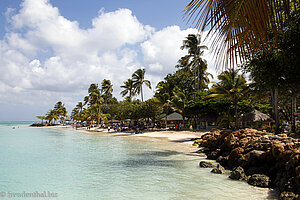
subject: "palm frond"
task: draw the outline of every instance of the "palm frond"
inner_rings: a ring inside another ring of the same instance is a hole
[[[190,23],[201,31],[209,28],[209,32],[207,38],[211,40],[213,52],[216,56],[217,63],[227,67],[230,64],[235,64],[239,61],[243,61],[252,56],[259,51],[265,51],[276,47],[277,43],[276,40],[281,29],[282,31],[284,22],[289,22],[290,16],[292,12],[299,8],[299,0],[191,0],[185,9],[185,16],[189,23]]]

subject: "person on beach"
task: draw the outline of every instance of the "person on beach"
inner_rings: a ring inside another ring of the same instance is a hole
[[[110,126],[108,126],[108,132],[110,132]]]

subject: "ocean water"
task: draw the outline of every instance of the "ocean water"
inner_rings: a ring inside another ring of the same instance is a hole
[[[89,200],[104,199],[156,200],[179,199],[266,199],[270,198],[267,190],[250,186],[243,182],[230,180],[227,175],[219,175],[210,173],[210,169],[199,168],[198,164],[202,157],[189,155],[170,149],[165,143],[141,141],[122,136],[92,135],[72,130],[65,130],[45,128],[37,128],[29,127],[27,123],[0,123],[0,199],[20,199],[16,195],[35,195],[39,198],[24,198],[28,199],[57,199],[68,200],[85,199]],[[48,198],[42,198],[44,194]]]

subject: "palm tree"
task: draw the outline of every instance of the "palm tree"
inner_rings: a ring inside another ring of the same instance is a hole
[[[204,50],[205,50],[209,49],[205,45],[201,45],[201,35],[189,34],[183,42],[183,44],[180,49],[187,49],[189,54],[185,56],[180,60],[181,64],[190,70],[193,71],[194,75],[194,79],[195,89],[197,91],[201,91],[203,87],[202,88],[202,83],[204,83],[205,78],[205,72],[207,69],[207,64],[205,60],[200,57],[203,56]]]
[[[135,96],[134,85],[134,83],[132,79],[128,79],[122,83],[124,83],[125,84],[120,87],[125,89],[120,92],[120,93],[122,96],[123,97],[127,95],[128,93],[129,95],[129,101],[131,101],[132,97]]]
[[[143,84],[144,84],[149,87],[150,90],[151,88],[151,82],[149,80],[145,80],[145,69],[139,69],[137,70],[133,73],[132,78],[134,85],[135,91],[137,94],[141,94],[141,99],[143,103]]]
[[[52,120],[56,121],[58,118],[58,116],[56,112],[52,109],[50,109],[47,113],[45,119],[47,119],[49,122],[49,124],[52,123]]]
[[[209,32],[207,37],[212,39],[212,47],[216,56],[218,63],[233,64],[237,62],[239,57],[242,61],[247,59],[250,55],[254,55],[260,51],[265,52],[279,45],[276,41],[281,30],[283,30],[286,23],[290,23],[290,19],[293,12],[299,9],[299,0],[191,0],[185,9],[186,11],[185,15],[188,20],[192,20],[192,23],[201,31],[208,28]]]
[[[64,118],[66,117],[67,113],[67,111],[64,105],[61,101],[60,101],[56,103],[54,107],[54,110],[53,110],[57,116],[57,118],[59,118],[62,120],[60,121],[64,123]]]
[[[113,87],[110,80],[104,79],[101,84],[101,91],[103,94],[105,102],[107,103],[108,99],[112,98]]]
[[[169,100],[171,106],[173,110],[181,114],[183,118],[184,127],[185,125],[185,113],[186,109],[188,106],[189,102],[188,98],[185,93],[181,91],[178,87],[175,87],[173,90],[173,94],[174,94],[171,100]]]
[[[169,112],[171,109],[170,100],[171,100],[170,96],[169,91],[171,91],[170,86],[167,82],[163,81],[162,81],[157,84],[157,90],[155,94],[155,98],[161,105],[165,114],[165,124],[167,129],[167,116]]]
[[[89,96],[88,94],[88,99],[86,96],[84,100],[86,101],[84,102],[88,102],[88,106],[90,106],[96,103],[97,101],[97,99],[99,99],[101,95],[100,90],[98,86],[98,84],[96,84],[92,83],[89,88],[88,90]]]
[[[81,102],[77,102],[79,103],[76,105],[76,107],[79,111],[80,112],[81,112],[84,106],[85,105]]]
[[[84,101],[83,106],[87,105],[89,102],[89,96],[85,96],[84,99]]]
[[[230,69],[227,71],[225,71],[221,73],[217,78],[221,81],[218,83],[214,84],[211,90],[212,94],[208,95],[207,98],[213,97],[216,98],[230,98],[233,104],[235,113],[235,128],[239,127],[238,126],[238,116],[237,107],[238,101],[242,98],[244,93],[245,93],[247,88],[246,81],[243,75],[244,74],[238,74],[239,70]]]
[[[43,124],[43,120],[47,119],[46,118],[45,116],[35,116],[39,119],[42,120],[42,124]]]

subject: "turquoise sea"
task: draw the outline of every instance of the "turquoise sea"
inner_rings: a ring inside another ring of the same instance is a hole
[[[198,156],[188,155],[174,150],[164,142],[146,141],[119,136],[97,135],[92,135],[68,129],[64,130],[47,128],[37,128],[29,127],[29,123],[1,122],[0,130],[0,199],[22,199],[10,196],[20,194],[35,193],[39,198],[23,198],[26,199],[50,199],[73,200],[80,199],[85,200],[111,199],[156,200],[179,199],[177,200],[194,199],[267,199],[269,194],[265,189],[257,188],[250,186],[246,183],[228,179],[228,175],[218,175],[210,173],[210,169],[199,168],[198,163],[202,158]]]

